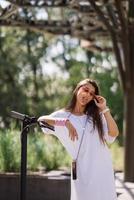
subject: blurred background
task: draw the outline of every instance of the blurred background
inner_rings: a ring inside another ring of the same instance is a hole
[[[123,130],[123,108],[124,104],[123,99],[123,92],[120,83],[119,75],[115,58],[112,51],[100,51],[96,52],[90,51],[83,47],[81,40],[67,36],[55,36],[48,33],[42,34],[44,33],[34,32],[30,30],[24,30],[17,28],[8,28],[2,27],[0,30],[0,172],[18,172],[20,169],[20,134],[21,126],[20,122],[15,120],[10,117],[11,110],[32,116],[46,115],[58,109],[62,108],[66,105],[77,82],[84,78],[88,77],[97,80],[101,90],[101,94],[107,99],[107,103],[119,127],[120,134],[115,143],[110,146],[109,147],[112,154],[114,169],[117,171],[122,171],[124,166],[124,146],[122,130]],[[39,127],[32,128],[28,137],[28,171],[46,171],[54,169],[66,169],[70,168],[70,158],[58,140],[52,136],[44,135]],[[100,42],[105,44],[105,39]],[[110,40],[108,45],[111,45]]]

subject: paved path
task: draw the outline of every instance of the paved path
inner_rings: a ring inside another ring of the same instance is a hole
[[[117,173],[115,174],[116,182],[116,189],[118,196],[118,200],[134,200],[134,183],[126,182],[123,181],[123,173]]]
[[[124,180],[122,171],[121,173],[115,173],[116,187],[117,194],[118,196],[118,200],[134,200],[134,183],[126,182],[122,181]],[[61,179],[67,178],[70,179],[70,172],[65,173],[62,171],[52,171],[50,172],[46,175],[51,177],[52,178],[56,178],[54,177]]]

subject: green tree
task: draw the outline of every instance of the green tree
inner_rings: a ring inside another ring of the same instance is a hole
[[[0,98],[1,115],[1,123],[4,122],[7,126],[9,122],[9,116],[11,108],[15,109],[22,108],[22,112],[25,112],[26,108],[26,100],[23,89],[22,89],[20,81],[20,75],[21,69],[19,66],[20,61],[21,57],[21,53],[19,48],[15,47],[18,46],[17,40],[13,37],[12,36],[16,34],[16,33],[17,32],[10,29],[5,30],[5,29],[0,31],[0,93],[1,99]]]

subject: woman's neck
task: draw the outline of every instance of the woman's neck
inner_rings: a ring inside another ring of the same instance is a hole
[[[74,108],[72,113],[79,115],[83,115],[85,110],[85,107],[84,106],[80,106],[76,104],[75,108]]]

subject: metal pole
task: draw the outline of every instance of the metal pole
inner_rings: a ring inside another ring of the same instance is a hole
[[[21,120],[23,123],[21,135],[21,165],[20,182],[20,200],[26,200],[27,192],[27,135],[29,131],[30,127],[31,126],[38,123],[39,126],[42,127],[47,128],[54,131],[54,127],[45,122],[42,122],[40,125],[37,120],[39,118],[35,117],[30,117],[24,114],[19,113],[15,111],[11,111],[11,115],[13,118]]]
[[[23,129],[21,135],[21,167],[20,182],[20,200],[26,200],[27,188],[27,134],[29,130],[29,127],[28,127],[26,122],[24,120],[23,122]]]

